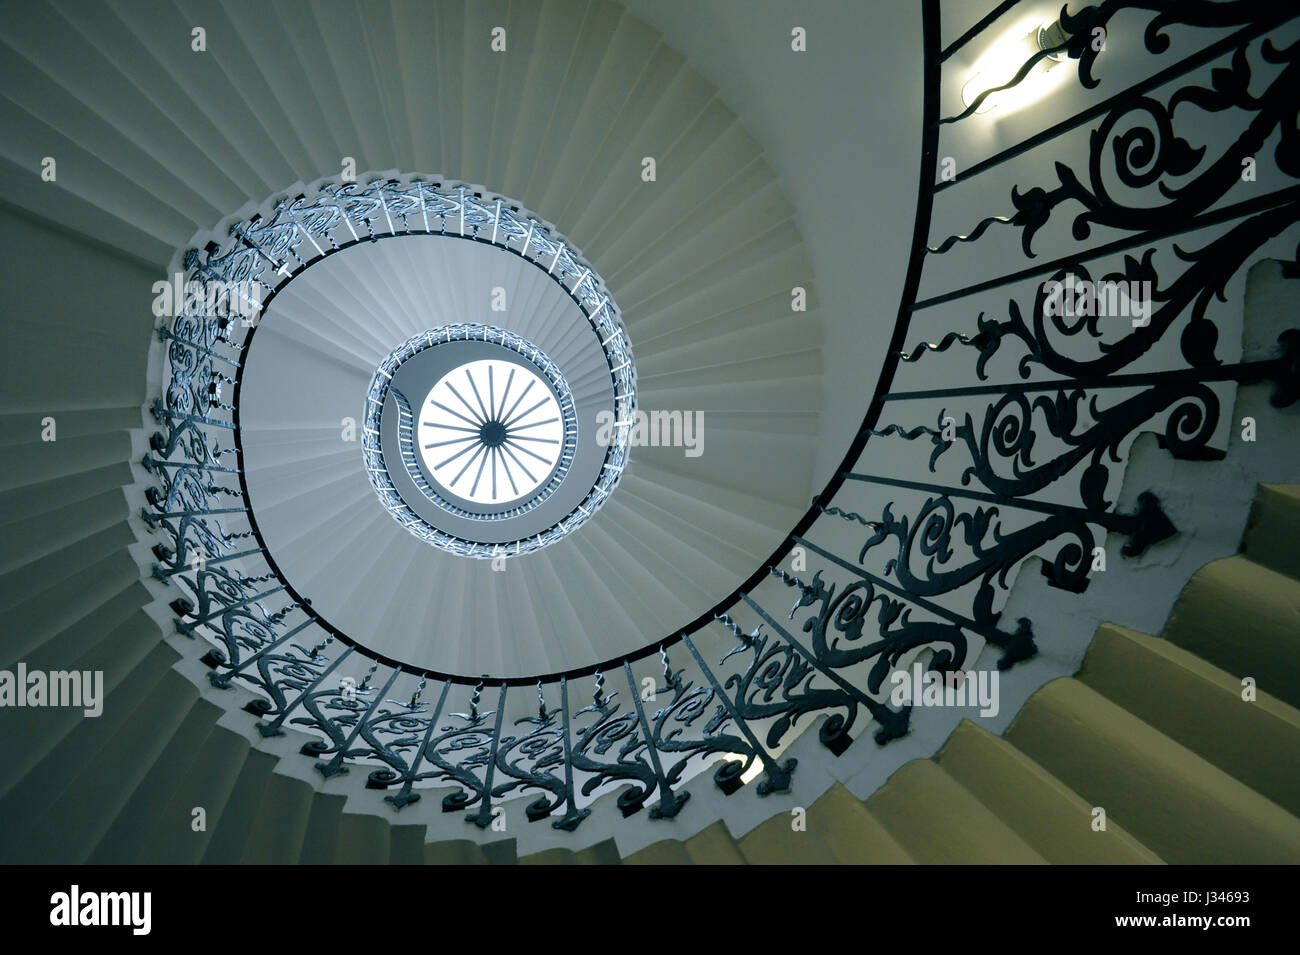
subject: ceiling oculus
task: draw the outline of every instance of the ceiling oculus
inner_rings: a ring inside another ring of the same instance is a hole
[[[492,325],[460,323],[429,330],[403,343],[376,368],[368,394],[363,447],[367,474],[382,504],[408,531],[435,546],[468,557],[489,558],[527,553],[557,541],[589,518],[610,492],[625,462],[626,444],[607,446],[596,441],[595,416],[613,404],[612,381],[597,390],[595,397],[577,401],[558,365],[535,344],[512,332]]]
[[[416,433],[421,462],[441,490],[481,505],[526,499],[552,477],[566,449],[566,419],[572,429],[571,401],[566,413],[551,386],[529,368],[490,358],[462,363],[443,376],[428,393],[418,414]]]
[[[542,515],[536,513],[565,482],[578,455],[579,417],[570,389],[555,363],[532,343],[504,329],[488,325],[458,324],[428,331],[405,342],[382,364],[372,380],[365,433],[377,437],[378,453],[368,465],[371,482],[387,507],[391,492],[402,498],[405,508],[388,507],[401,522],[410,510],[431,527],[481,542],[501,544],[501,535],[532,527]],[[491,530],[468,522],[498,522]],[[515,521],[532,514],[528,525]]]

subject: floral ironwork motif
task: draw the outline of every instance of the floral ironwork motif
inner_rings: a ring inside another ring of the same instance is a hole
[[[154,575],[175,585],[179,632],[202,643],[213,689],[245,688],[262,734],[307,733],[305,749],[325,776],[361,766],[395,811],[418,800],[429,787],[449,788],[441,807],[486,828],[509,800],[522,796],[525,818],[572,831],[590,817],[594,799],[612,793],[620,813],[669,818],[690,810],[685,783],[703,769],[729,794],[755,771],[759,796],[787,790],[797,766],[784,750],[809,725],[832,753],[887,743],[907,733],[911,711],[892,707],[884,690],[891,672],[916,660],[942,673],[969,667],[988,644],[1004,669],[1032,656],[1052,621],[1005,620],[1002,609],[1017,571],[1039,557],[1051,583],[1075,592],[1088,587],[1087,557],[1108,532],[1121,536],[1131,558],[1179,531],[1153,494],[1141,493],[1132,511],[1119,510],[1116,491],[1131,438],[1152,429],[1173,456],[1211,462],[1223,453],[1213,443],[1233,385],[1271,381],[1277,406],[1300,400],[1300,331],[1286,332],[1275,355],[1225,363],[1211,307],[1272,238],[1294,236],[1300,213],[1296,127],[1298,46],[1274,37],[1296,17],[1272,2],[1106,1],[1061,18],[1085,89],[1105,84],[1093,73],[1105,61],[1078,41],[1120,11],[1147,12],[1148,78],[1044,132],[942,182],[937,179],[941,97],[956,85],[944,72],[936,0],[924,0],[926,114],[917,227],[893,348],[904,349],[917,317],[942,304],[964,311],[967,323],[892,355],[842,468],[771,558],[709,614],[639,652],[572,672],[512,678],[432,672],[378,659],[323,622],[281,578],[248,512],[239,472],[237,379],[248,331],[236,317],[187,311],[161,330],[167,372],[145,465],[157,483],[145,496],[141,515],[156,535]],[[337,186],[275,203],[272,215],[233,225],[230,242],[185,256],[193,281],[258,282],[267,293],[332,248],[408,232],[451,234],[503,245],[553,271],[621,355],[631,354],[608,299],[579,260],[542,225],[464,187],[410,179]],[[1002,227],[929,249],[933,204],[1004,162],[1021,175]],[[1048,315],[1041,281],[1104,278],[1151,283],[1150,320],[1115,334],[1091,316]],[[1010,229],[1020,229],[1022,260],[1009,272],[923,299],[920,280]],[[1190,142],[1180,116],[1188,107],[1244,118],[1238,138],[1216,154]],[[928,474],[872,473],[865,447],[928,447]],[[1078,206],[1064,255],[1038,262],[1035,240],[1066,205]],[[1238,202],[1232,189],[1247,153],[1262,164],[1272,136],[1271,187]],[[1174,64],[1162,59],[1175,24],[1225,32]],[[1025,156],[1066,144],[1069,130],[1087,125],[1086,153],[1052,155],[1057,185],[1032,181],[1046,166]],[[988,294],[1010,286],[1004,319],[987,316]],[[998,381],[992,360],[1015,348],[1014,373]],[[920,376],[944,360],[946,388]],[[1117,198],[1111,181],[1138,195]],[[630,376],[618,400],[633,400]],[[979,42],[981,29],[956,42]]]

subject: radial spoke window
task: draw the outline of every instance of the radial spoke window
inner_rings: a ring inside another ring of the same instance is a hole
[[[527,497],[551,477],[565,447],[563,411],[549,384],[526,367],[504,361],[485,359],[463,363],[442,377],[429,392],[419,412],[417,439],[424,467],[443,491],[478,504],[503,504]]]

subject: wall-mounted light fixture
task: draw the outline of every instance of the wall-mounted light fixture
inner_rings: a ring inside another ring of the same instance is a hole
[[[1068,71],[1054,69],[1068,57],[1064,46],[1070,37],[1057,19],[1048,25],[1021,23],[1001,37],[976,62],[961,92],[963,106],[969,108],[985,91],[997,90],[984,97],[975,112],[982,114],[997,108],[1001,113],[1009,113],[1042,97],[1057,85]],[[1021,69],[1034,57],[1038,57],[1021,81],[1006,89],[997,89],[1011,83]]]

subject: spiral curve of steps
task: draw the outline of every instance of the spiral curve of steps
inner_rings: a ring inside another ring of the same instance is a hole
[[[560,849],[527,840],[440,821],[436,799],[394,816],[356,774],[322,783],[296,736],[261,739],[241,707],[251,695],[212,693],[196,641],[176,633],[169,588],[149,578],[148,530],[138,517],[157,376],[146,289],[178,266],[185,250],[337,169],[341,156],[354,156],[362,178],[414,170],[464,179],[515,197],[558,224],[599,269],[617,298],[636,349],[642,405],[704,409],[710,448],[698,470],[675,449],[642,449],[611,503],[573,542],[498,580],[461,567],[445,585],[480,606],[543,607],[533,621],[512,613],[450,622],[452,627],[520,636],[440,664],[462,673],[560,669],[646,645],[694,616],[760,564],[808,506],[820,395],[819,315],[790,316],[790,287],[813,282],[788,199],[755,144],[710,86],[640,21],[607,3],[440,3],[431,22],[414,2],[384,5],[392,24],[355,16],[355,5],[268,3],[257,31],[238,28],[239,5],[174,2],[149,13],[118,2],[71,14],[58,2],[18,5],[3,25],[0,166],[0,251],[17,268],[53,259],[71,262],[73,279],[58,289],[19,284],[7,307],[39,321],[6,321],[10,349],[0,422],[5,457],[1,608],[7,619],[4,665],[103,670],[108,697],[102,719],[56,710],[10,712],[0,744],[0,840],[6,861],[345,862],[776,861],[787,856],[788,817],[771,800],[724,824],[705,778],[694,785],[695,805],[666,845],[589,824]],[[1296,575],[1275,535],[1249,536],[1245,559],[1198,574],[1164,636],[1183,652],[1119,626],[1100,631],[1078,680],[1054,682],[1034,695],[1004,739],[963,725],[935,760],[909,764],[864,804],[849,764],[808,772],[814,732],[797,739],[812,827],[857,825],[864,842],[798,841],[808,861],[1036,861],[1047,858],[1045,828],[1031,832],[1023,812],[1041,811],[1046,821],[1120,799],[1058,756],[1062,727],[1075,718],[1130,740],[1096,761],[1131,758],[1144,741],[1167,752],[1162,733],[1191,754],[1153,781],[1174,790],[1186,776],[1217,809],[1246,811],[1244,856],[1215,843],[1225,862],[1294,857],[1293,781],[1232,764],[1222,740],[1190,737],[1160,709],[1144,709],[1117,674],[1140,655],[1173,685],[1190,681],[1194,705],[1221,706],[1230,682],[1261,667],[1196,634],[1185,619],[1262,573],[1292,594]],[[1116,807],[1113,861],[1177,861],[1177,847],[1148,804]],[[394,568],[409,564],[413,542],[377,510],[337,537],[325,531],[301,544],[308,560],[319,542],[392,556]],[[486,35],[497,20],[510,24],[510,43],[571,49],[570,57],[470,62],[463,37]],[[286,473],[317,465],[320,486],[342,485],[350,451],[334,455],[323,441],[277,446]],[[1045,791],[1042,806],[1007,807],[985,790],[984,766],[1001,760]],[[937,847],[923,799],[946,793],[965,810],[972,842]],[[1296,699],[1260,680],[1276,746],[1293,751]],[[376,559],[357,589],[392,607],[403,577]],[[156,37],[186,34],[202,18],[213,53],[205,59]],[[659,199],[640,190],[639,159],[661,144]],[[32,189],[32,171],[47,153],[60,155],[59,189]],[[379,342],[346,355],[359,375],[383,352]],[[203,806],[209,832],[185,839],[190,812]],[[43,416],[58,419],[58,442],[35,440]],[[314,344],[302,327],[284,333],[293,348]],[[369,506],[364,480],[340,495]],[[338,433],[334,411],[308,427]],[[365,276],[343,274],[336,288],[360,288]],[[63,48],[37,41],[50,30],[65,39]],[[481,113],[460,106],[483,89]],[[750,468],[726,469],[741,448]],[[402,652],[416,653],[414,626]],[[219,83],[224,100],[202,93]]]

